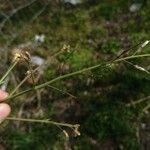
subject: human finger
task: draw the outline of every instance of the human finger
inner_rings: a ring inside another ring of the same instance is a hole
[[[7,99],[8,93],[7,92],[0,90],[0,101],[3,101],[6,97]]]
[[[9,114],[11,110],[11,109],[9,105],[5,103],[0,103],[0,122],[6,118]]]

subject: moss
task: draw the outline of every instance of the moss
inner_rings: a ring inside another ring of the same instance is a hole
[[[137,146],[137,141],[135,141],[136,138],[134,133],[135,131],[134,123],[133,125],[129,120],[131,119],[131,114],[133,113],[127,113],[130,111],[128,110],[119,104],[112,100],[109,104],[107,102],[106,104],[101,102],[99,109],[97,109],[95,108],[91,114],[87,119],[84,126],[85,126],[86,132],[88,135],[99,139],[104,141],[107,139],[112,139],[116,141],[117,143],[117,145],[123,144],[124,147],[128,147],[129,149],[133,147],[136,148]],[[131,144],[127,142],[126,144],[124,140],[127,136],[131,141],[133,139],[134,142]],[[136,144],[133,143],[135,142]],[[113,113],[112,111],[113,109]]]
[[[135,32],[129,33],[130,37],[129,37],[131,42],[134,44],[132,45],[144,42],[149,39],[149,35],[144,31],[145,32]]]
[[[106,20],[110,20],[114,18],[118,11],[119,7],[118,8],[116,4],[118,3],[114,2],[110,2],[106,1],[108,2],[100,3],[97,7],[97,13],[101,16],[105,18]]]
[[[110,54],[114,54],[118,52],[119,50],[120,52],[121,44],[119,40],[115,38],[111,38],[111,39],[107,41],[107,42],[103,44],[101,50],[103,53]]]
[[[76,150],[82,150],[86,149],[87,150],[96,149],[97,147],[93,145],[95,144],[91,144],[93,143],[89,140],[91,139],[87,137],[89,136],[83,135],[81,135],[81,136],[75,139],[77,143],[76,145],[73,145],[73,149]]]
[[[35,148],[38,150],[43,150],[49,148],[47,147],[51,147],[51,148],[55,146],[55,142],[54,142],[58,137],[57,131],[58,132],[59,131],[55,129],[57,128],[50,129],[50,127],[46,126],[44,128],[40,125],[35,126],[37,127],[34,126],[34,130],[29,133],[25,132],[26,131],[17,130],[9,132],[9,135],[7,135],[8,139],[7,140],[7,148],[10,149],[25,150]],[[42,130],[42,134],[41,132]],[[50,134],[47,134],[48,133]],[[39,142],[40,141],[42,142]]]
[[[91,39],[95,39],[99,40],[106,36],[107,32],[104,27],[99,25],[99,26],[91,28],[91,30],[89,34],[89,36]]]
[[[70,65],[74,70],[78,70],[85,67],[89,66],[92,62],[89,62],[89,60],[92,60],[92,51],[89,49],[81,49],[83,48],[79,49],[80,50],[73,53],[75,54],[71,55],[73,56],[69,58],[68,62]]]
[[[48,81],[55,77],[56,71],[54,69],[50,68],[46,69],[46,70],[44,74],[44,79],[46,79]]]

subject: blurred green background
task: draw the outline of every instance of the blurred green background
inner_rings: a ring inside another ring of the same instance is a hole
[[[149,150],[150,146],[150,118],[149,111],[143,112],[143,109],[149,105],[149,99],[132,107],[127,107],[127,104],[149,96],[150,86],[150,76],[146,72],[136,69],[132,64],[142,66],[150,71],[150,62],[149,58],[140,58],[112,65],[103,67],[57,82],[52,85],[62,90],[61,92],[50,87],[39,90],[39,93],[32,92],[7,102],[12,106],[12,112],[11,116],[25,118],[48,119],[60,122],[75,124],[80,124],[80,136],[75,137],[71,129],[67,128],[63,128],[70,135],[68,140],[58,127],[53,125],[36,123],[11,121],[5,120],[0,127],[0,149],[5,150],[29,150],[33,149],[38,150],[113,150]],[[29,49],[30,55],[48,62],[40,76],[40,78],[36,84],[40,84],[59,76],[97,64],[112,60],[114,58],[124,50],[133,46],[126,55],[130,56],[140,47],[136,45],[150,39],[150,2],[145,0],[92,0],[83,0],[76,3],[73,1],[68,2],[57,0],[1,0],[0,7],[0,60],[1,70],[0,75],[2,76],[11,63],[12,53],[14,48],[18,48]],[[21,64],[12,71],[6,89],[9,92],[18,85],[25,75],[26,67]],[[51,57],[61,49],[64,45],[70,45],[69,50],[55,57]],[[18,90],[21,91],[27,89],[32,86],[28,81]],[[140,53],[142,54],[150,52],[150,48],[147,44]],[[73,94],[76,98],[65,93],[64,91]]]

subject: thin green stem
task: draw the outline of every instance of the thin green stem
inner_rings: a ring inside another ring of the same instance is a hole
[[[150,102],[143,110],[144,113],[148,113],[147,112],[150,108]]]
[[[35,88],[35,84],[36,86],[35,81],[33,71],[31,64],[31,62],[28,62],[29,72],[30,70],[31,77],[33,84],[33,88]]]
[[[127,63],[136,69],[144,72],[150,75],[150,72],[146,69],[138,65],[136,65],[130,62],[130,61],[125,60],[123,61]]]
[[[75,99],[77,98],[77,97],[66,91],[64,91],[60,89],[59,89],[56,87],[49,85],[47,86],[62,93],[63,94],[69,95],[71,97]]]
[[[17,86],[9,95],[10,98],[21,86],[29,77],[31,75],[27,75]]]
[[[143,54],[141,55],[135,55],[122,58],[120,58],[114,61],[115,62],[120,62],[120,61],[132,59],[137,58],[146,57],[150,57],[150,54]]]
[[[60,50],[59,51],[55,53],[51,56],[49,57],[56,57],[64,52],[62,49]]]
[[[3,80],[0,84],[1,85],[6,82],[4,81]]]
[[[16,65],[18,62],[18,60],[17,60],[15,61],[14,61],[12,65],[10,67],[2,77],[0,80],[0,85],[4,80],[9,74]]]
[[[144,102],[150,99],[150,96],[143,98],[132,102],[126,105],[130,107],[131,106],[133,106],[142,102]]]
[[[102,64],[98,64],[100,65],[97,65],[87,68],[81,70],[71,73],[61,76],[58,77],[49,81],[39,85],[35,86],[36,91],[38,89],[40,89],[49,85],[50,84],[51,84],[59,80],[67,78],[75,75],[80,74],[87,71],[97,68],[101,66],[102,66]],[[15,98],[19,96],[29,92],[33,90],[33,88],[29,88],[31,89],[28,89],[17,94],[10,97],[6,98],[7,100],[10,99]]]
[[[105,65],[111,65],[109,64],[120,62],[126,60],[137,58],[146,57],[150,57],[150,54],[145,54],[141,55],[138,55],[125,57],[123,58],[119,58],[115,60],[110,62],[111,61],[104,63],[106,64],[100,64],[86,68],[82,69],[78,71],[63,75],[53,79],[49,81],[39,85],[35,86],[35,89],[40,89],[46,87],[48,85],[60,80],[70,77],[80,74],[84,72],[85,72],[101,67]],[[30,89],[28,89],[17,94],[12,96],[12,97],[7,98],[7,99],[11,99],[17,97],[33,90],[31,87]]]
[[[45,120],[31,119],[21,118],[7,117],[6,120],[20,121],[29,122],[37,123],[41,123],[52,124],[58,126],[63,126],[67,127],[74,128],[78,125],[77,124],[73,125],[73,124],[64,123],[54,122],[56,121]]]
[[[89,71],[91,70],[99,67],[103,65],[101,63],[100,65],[96,65],[91,67],[80,70],[75,72],[60,76],[56,78],[44,83],[40,85],[38,85],[34,88],[36,89],[39,89],[44,87],[57,81],[63,79],[76,75],[80,74],[84,72]]]
[[[89,67],[75,72],[71,73],[61,76],[58,77],[42,84],[35,87],[35,89],[39,89],[44,87],[52,83],[62,79],[70,77],[75,75],[80,74],[84,72],[85,72],[95,69],[104,65],[108,65],[107,64],[109,65],[109,61],[108,63],[95,65],[96,66]],[[118,59],[114,61],[115,62],[113,63],[118,62],[129,59],[137,58],[142,57],[146,57],[150,56],[150,54],[144,54],[146,55],[131,56],[123,58]]]

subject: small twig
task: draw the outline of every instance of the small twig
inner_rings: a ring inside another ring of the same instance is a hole
[[[61,123],[53,121],[48,120],[46,119],[42,120],[34,119],[18,118],[11,117],[7,117],[6,120],[20,121],[28,122],[39,123],[43,123],[50,124],[58,126],[62,126],[66,127],[75,128],[79,125],[77,124],[73,124],[75,125],[66,123]]]
[[[18,61],[19,60],[15,60],[8,70],[6,72],[2,77],[0,80],[0,85],[3,81],[9,74],[16,65],[17,65]]]
[[[133,106],[140,103],[148,100],[149,98],[150,100],[150,96],[143,98],[136,101],[130,102],[132,103],[127,104],[128,107]]]
[[[64,91],[60,89],[58,89],[58,88],[51,85],[48,85],[48,87],[49,87],[60,92],[64,94],[66,94],[70,96],[71,96],[71,97],[76,99],[77,97],[66,91]]]
[[[36,95],[38,102],[37,101],[38,105],[37,103],[37,108],[40,108],[41,106],[41,102],[42,98],[41,97],[41,92],[43,91],[39,90],[36,90]]]
[[[1,90],[6,91],[8,83],[10,79],[10,77],[8,75],[5,80],[4,81],[4,82],[0,87]]]
[[[125,60],[123,61],[127,63],[136,69],[146,73],[150,75],[150,72],[146,69],[138,65],[136,65],[128,61]]]
[[[28,65],[31,76],[32,81],[33,85],[33,88],[35,88],[36,84],[35,82],[33,70],[31,66],[31,62],[28,62]]]
[[[2,81],[0,84],[1,85],[5,83],[5,81]]]
[[[16,87],[9,95],[10,98],[21,86],[30,76],[31,75],[27,75]]]
[[[148,40],[145,41],[145,42],[141,44],[139,48],[138,47],[137,51],[135,51],[133,55],[135,55],[140,52],[141,52],[144,47],[148,44],[149,44],[150,41]]]
[[[139,47],[137,46],[141,45],[141,43],[143,40],[137,44],[133,46],[128,48],[128,49],[123,50],[123,52],[117,56],[112,60],[112,62],[118,59],[122,56],[130,51],[136,47]]]
[[[132,59],[137,58],[146,57],[150,57],[150,54],[143,54],[139,55],[135,55],[129,56],[122,58],[120,58],[114,61],[115,62],[120,62],[120,61]]]
[[[150,108],[150,102],[143,110],[143,112],[147,113],[147,112]]]

